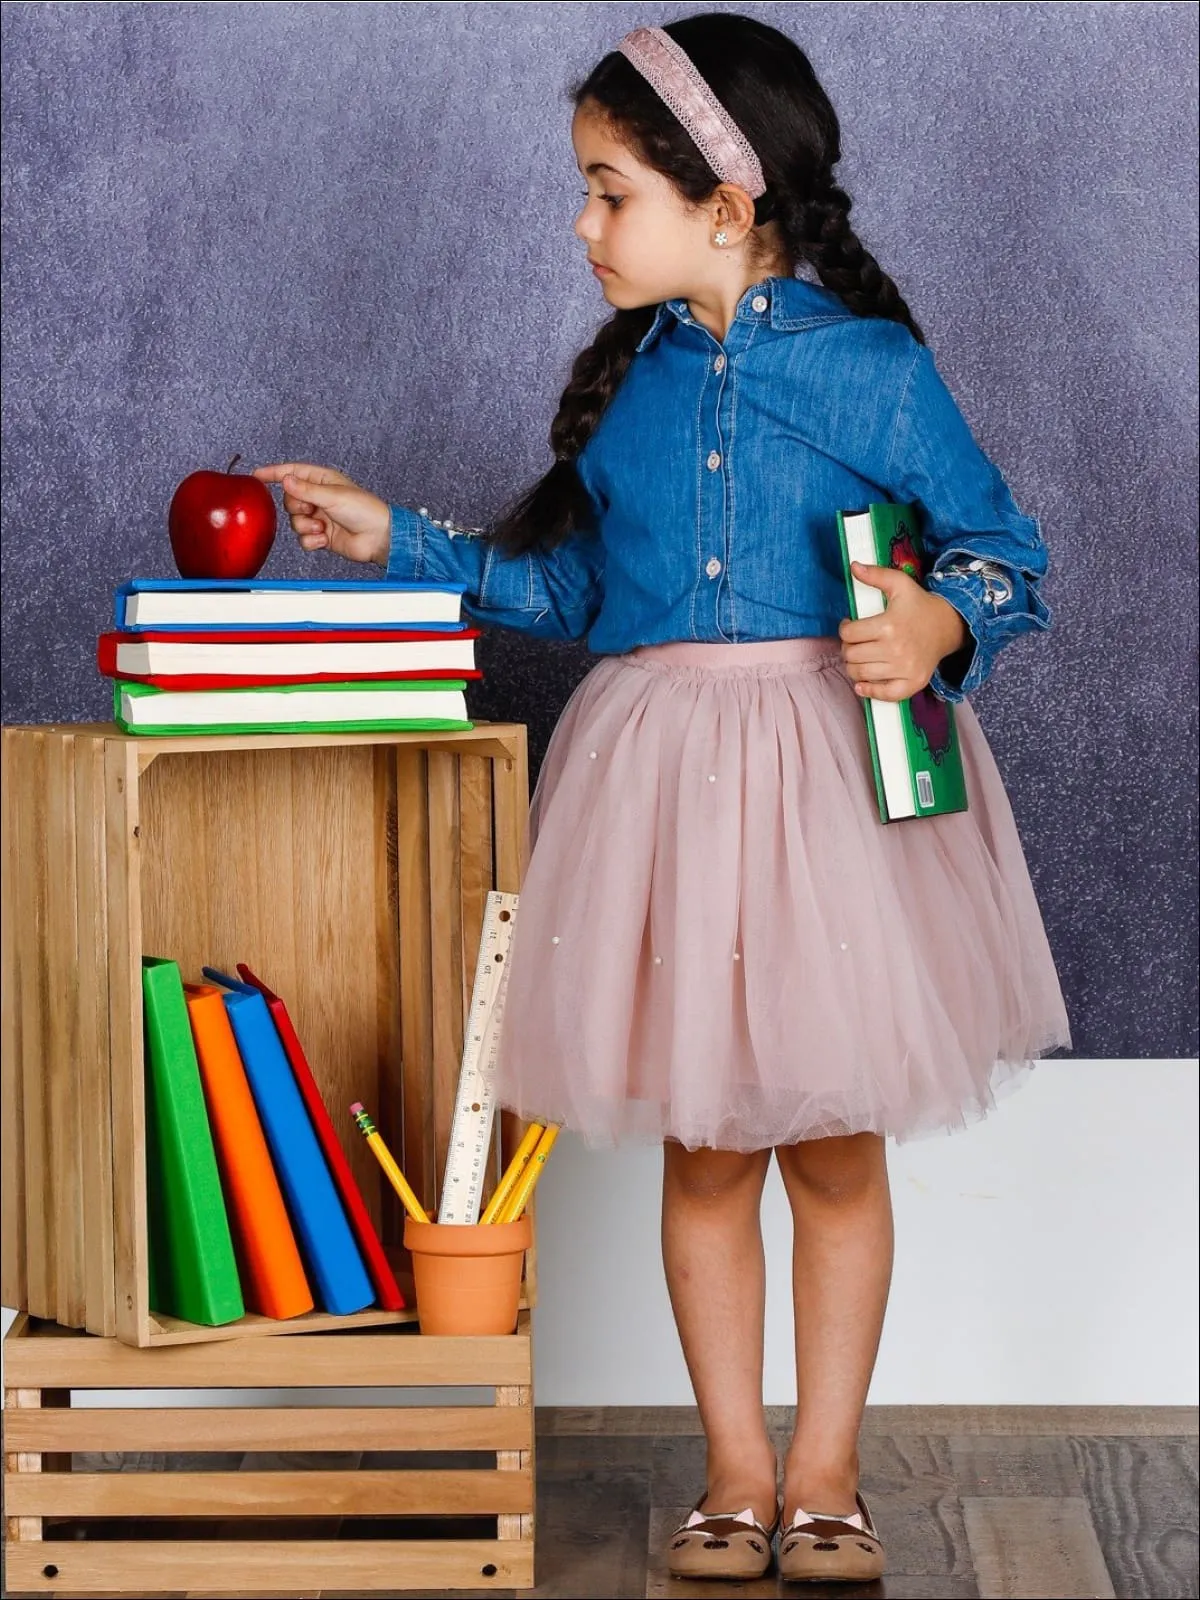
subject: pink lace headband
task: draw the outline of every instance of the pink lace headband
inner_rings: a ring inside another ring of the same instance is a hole
[[[682,48],[660,27],[634,29],[617,46],[670,108],[694,142],[718,178],[742,186],[753,199],[762,195],[767,188],[756,152]]]

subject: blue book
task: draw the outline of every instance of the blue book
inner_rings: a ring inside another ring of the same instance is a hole
[[[337,1314],[353,1313],[374,1304],[374,1290],[265,999],[259,989],[204,966],[203,976],[229,991],[223,998],[278,1177],[319,1298],[327,1311]]]
[[[133,633],[155,629],[221,631],[244,629],[376,629],[417,628],[438,631],[461,631],[462,584],[373,581],[351,581],[326,584],[297,580],[219,579],[135,579],[116,588],[114,614],[117,629]]]

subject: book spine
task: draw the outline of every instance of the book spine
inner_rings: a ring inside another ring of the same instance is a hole
[[[405,1301],[382,1246],[314,1078],[302,1045],[283,1001],[263,984],[244,963],[238,963],[239,976],[263,994],[332,1175],[361,1248],[376,1291],[378,1303],[385,1310],[403,1310]]]
[[[215,1327],[241,1318],[245,1310],[231,1234],[179,969],[175,961],[146,957],[142,967],[146,1046],[146,1100],[148,1192],[153,1198],[148,1219],[152,1268],[151,1309]]]
[[[374,1299],[372,1286],[263,997],[256,991],[226,994],[224,1000],[289,1208],[324,1309],[335,1314],[348,1314],[368,1307]]]
[[[313,1309],[314,1301],[220,991],[214,986],[185,986],[188,1011],[220,1166],[229,1200],[230,1218],[242,1269],[244,1299],[251,1310],[274,1319],[287,1319]]]

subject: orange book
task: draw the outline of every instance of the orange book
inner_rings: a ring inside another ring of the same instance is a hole
[[[274,1319],[287,1319],[313,1309],[314,1300],[223,999],[222,990],[213,984],[184,984],[184,992],[233,1235],[247,1309]]]

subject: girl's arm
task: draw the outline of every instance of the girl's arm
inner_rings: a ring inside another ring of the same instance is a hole
[[[1038,519],[1020,512],[1000,472],[980,448],[935,365],[929,348],[918,346],[903,389],[884,477],[885,486],[896,502],[916,502],[922,510],[924,543],[931,565],[926,586],[961,613],[972,637],[960,650],[944,659],[928,687],[946,701],[961,701],[987,679],[1000,648],[1025,632],[1050,629],[1053,615],[1037,588],[1049,565]]]
[[[399,505],[392,505],[386,577],[394,581],[426,581],[466,584],[462,609],[474,620],[515,629],[535,637],[562,640],[582,638],[591,629],[603,601],[604,545],[599,535],[578,534],[550,551],[535,551],[514,557],[504,556],[483,537],[484,529],[465,529]],[[583,481],[596,501],[582,467],[577,462]]]

